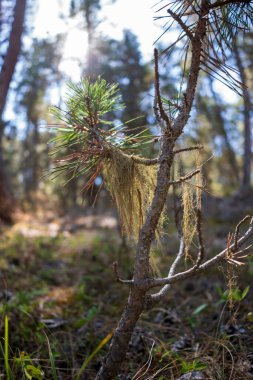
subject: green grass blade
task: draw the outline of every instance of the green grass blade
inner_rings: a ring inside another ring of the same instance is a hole
[[[0,345],[4,356],[5,366],[6,376],[7,380],[15,380],[11,369],[9,365],[9,322],[8,317],[9,316],[5,315],[4,320],[4,349],[0,343]]]
[[[49,353],[50,362],[52,371],[52,376],[53,380],[58,380],[58,378],[57,369],[56,369],[54,357],[52,351],[49,340],[45,332],[44,332],[47,342]]]
[[[113,334],[111,333],[109,333],[99,344],[95,349],[84,362],[78,372],[78,373],[74,379],[75,380],[79,380],[84,371],[88,364],[96,355],[101,349],[111,338]]]
[[[9,328],[8,317],[9,316],[5,315],[4,322],[4,353],[5,365],[7,380],[10,380],[10,376],[9,359],[9,339],[8,341],[9,333]]]
[[[0,349],[4,359],[5,359],[5,355],[4,348],[1,342],[0,343]],[[10,380],[15,380],[13,373],[9,365],[9,370]],[[7,377],[6,378],[7,380]]]

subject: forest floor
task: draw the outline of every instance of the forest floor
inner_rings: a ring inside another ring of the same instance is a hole
[[[0,252],[0,307],[1,311],[0,330],[0,379],[93,380],[107,350],[111,335],[116,326],[126,300],[128,289],[115,281],[111,263],[118,261],[120,276],[131,279],[134,250],[121,239],[115,217],[100,215],[92,216],[72,215],[56,218],[50,214],[46,215],[23,215],[12,227],[1,227]],[[238,270],[224,265],[208,273],[173,286],[167,300],[154,310],[144,313],[137,326],[131,342],[126,360],[117,379],[150,380],[178,379],[182,380],[221,379],[230,380],[253,379],[253,260],[251,256],[243,267]],[[176,232],[172,230],[173,239],[153,248],[153,261],[165,274],[178,246]],[[213,223],[211,230],[206,236],[206,245],[209,256],[226,246],[226,235],[232,226]],[[191,263],[183,262],[181,266],[185,267]],[[229,297],[227,291],[232,286]]]

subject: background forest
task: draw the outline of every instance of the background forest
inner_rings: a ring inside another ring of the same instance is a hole
[[[152,142],[141,149],[151,159],[159,154],[159,141],[157,119],[154,110],[154,74],[153,43],[163,52],[160,62],[160,80],[161,94],[175,100],[166,104],[168,111],[176,113],[179,96],[183,92],[181,72],[188,73],[188,60],[182,61],[183,44],[171,54],[168,47],[180,36],[177,25],[167,35],[165,21],[156,19],[156,2],[139,0],[131,21],[121,0],[0,0],[0,283],[1,336],[0,347],[0,372],[8,379],[94,379],[101,362],[104,347],[110,339],[128,291],[115,282],[111,266],[116,259],[126,279],[131,277],[131,259],[134,254],[134,245],[123,236],[117,212],[99,175],[92,186],[86,190],[87,176],[75,177],[71,171],[58,176],[54,171],[56,158],[51,155],[58,121],[49,109],[52,105],[63,109],[68,80],[77,81],[83,76],[94,82],[99,75],[110,83],[118,83],[124,108],[110,112],[113,127],[126,122],[126,135],[148,136]],[[175,287],[170,295],[170,308],[166,305],[145,313],[131,341],[129,354],[119,379],[253,379],[253,322],[252,255],[236,275],[233,270],[226,268]],[[205,241],[210,253],[226,244],[226,236],[241,218],[253,211],[252,165],[253,32],[249,29],[244,36],[238,32],[235,43],[226,56],[226,71],[214,74],[210,67],[217,62],[208,63],[201,72],[191,118],[179,143],[179,148],[200,144],[204,146],[201,158],[204,181],[203,214],[209,228]],[[170,192],[167,207],[172,216],[166,217],[164,224],[176,239],[169,242],[165,237],[153,250],[154,269],[159,264],[166,269],[166,262],[177,245],[173,214],[179,201]],[[174,172],[183,176],[197,159],[194,151],[176,158]],[[229,80],[232,72],[236,81]]]

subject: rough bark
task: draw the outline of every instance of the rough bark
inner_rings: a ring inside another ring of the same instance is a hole
[[[113,339],[110,346],[110,350],[104,364],[97,375],[96,379],[103,380],[109,380],[114,378],[120,369],[121,365],[125,358],[126,353],[134,328],[144,308],[145,296],[145,291],[137,289],[139,288],[137,287],[131,289],[127,303],[124,311],[122,315],[119,323],[114,333]]]
[[[244,128],[244,147],[243,170],[243,174],[241,186],[241,191],[248,191],[251,186],[251,155],[252,157],[251,146],[252,139],[251,132],[251,123],[250,119],[251,105],[251,100],[249,91],[247,87],[247,79],[245,69],[243,65],[238,46],[235,44],[234,48],[234,52],[236,61],[240,76],[241,81],[243,85],[242,89],[243,93],[243,106]]]
[[[16,0],[14,11],[14,16],[10,34],[9,43],[0,74],[0,219],[9,221],[12,219],[13,199],[10,189],[7,184],[6,172],[4,163],[2,145],[2,139],[4,130],[3,115],[4,110],[10,85],[21,48],[21,37],[22,37],[24,21],[26,5],[27,0]]]

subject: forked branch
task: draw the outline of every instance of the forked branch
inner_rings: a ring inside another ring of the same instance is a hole
[[[191,41],[192,39],[193,41],[194,36],[187,25],[183,22],[181,17],[169,9],[168,8],[167,12],[179,25]]]
[[[186,175],[179,178],[178,180],[170,181],[170,185],[174,185],[179,184],[186,181],[190,179],[199,173],[200,173],[200,169],[195,169],[197,170],[192,171]]]
[[[177,282],[196,275],[210,268],[227,259],[227,253],[228,249],[235,255],[239,253],[243,253],[247,248],[238,252],[235,251],[235,244],[231,242],[228,247],[222,251],[212,258],[208,260],[204,263],[198,266],[199,267],[194,266],[187,270],[169,277],[162,278],[158,278],[150,280],[149,283],[150,288],[151,288],[163,285],[170,284]],[[243,246],[249,239],[253,237],[253,217],[250,222],[248,230],[245,233],[237,242],[237,249]]]
[[[150,166],[158,164],[159,158],[147,158],[136,155],[131,155],[131,157],[135,163],[142,165]],[[203,146],[201,145],[195,145],[197,146],[192,146],[175,150],[173,151],[173,155],[180,154],[180,153],[203,149]],[[130,156],[126,154],[125,156],[129,156],[128,157]],[[122,155],[124,155],[123,153]]]
[[[168,283],[163,286],[160,291],[151,295],[150,294],[146,295],[146,298],[145,309],[150,309],[154,307],[154,305],[158,303],[164,299],[170,290],[171,286],[172,285]],[[182,236],[180,239],[180,243],[179,250],[171,266],[168,274],[168,278],[171,278],[175,273],[177,267],[184,255],[184,248],[185,246],[184,241]]]
[[[248,220],[250,219],[250,215],[248,215],[240,221],[237,225],[235,229],[234,238],[234,247],[236,248],[234,248],[237,253],[238,250],[238,244],[237,246],[238,239],[240,228],[244,222],[245,223]]]
[[[118,271],[118,262],[116,261],[112,264],[114,276],[116,281],[121,283],[130,285],[133,284],[133,280],[124,280],[120,278]]]

